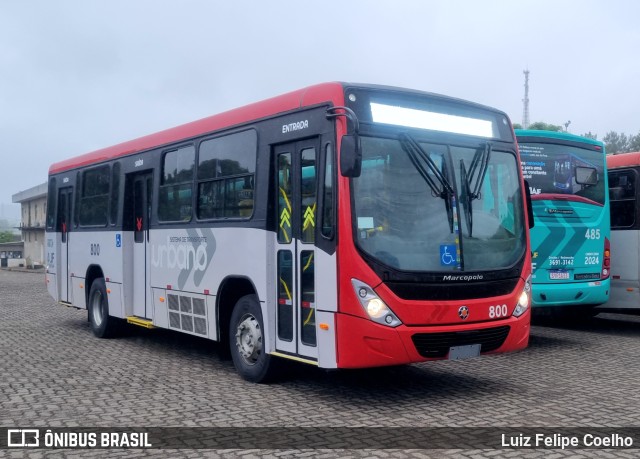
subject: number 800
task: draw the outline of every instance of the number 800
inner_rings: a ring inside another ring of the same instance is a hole
[[[504,305],[489,306],[489,317],[492,318],[497,318],[506,317],[508,313],[507,307],[506,304],[502,304]]]

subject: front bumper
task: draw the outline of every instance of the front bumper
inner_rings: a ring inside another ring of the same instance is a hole
[[[467,324],[428,326],[409,326],[403,325],[393,328],[377,324],[367,319],[344,314],[336,314],[337,331],[338,368],[359,368],[405,364],[447,359],[449,347],[470,344],[482,344],[482,354],[510,352],[526,348],[529,338],[531,308],[520,317],[510,317],[506,319]],[[505,335],[503,327],[509,327]]]
[[[610,279],[574,283],[554,284],[533,283],[532,288],[532,305],[534,308],[539,307],[544,307],[588,305],[595,305],[602,304],[608,301],[610,290]]]

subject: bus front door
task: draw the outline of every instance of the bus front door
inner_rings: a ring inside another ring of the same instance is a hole
[[[275,207],[278,230],[277,235],[275,260],[276,264],[276,349],[282,352],[317,359],[318,355],[316,334],[315,299],[315,229],[317,201],[316,190],[318,139],[310,139],[275,147],[275,156],[277,174],[275,178],[277,199]]]
[[[133,273],[133,315],[141,318],[152,319],[152,313],[150,289],[150,270],[149,227],[151,212],[152,182],[152,172],[136,173],[132,184],[132,193],[133,211],[131,216],[133,224],[133,264],[132,269]]]
[[[60,236],[57,240],[59,244],[56,251],[58,255],[57,267],[59,291],[59,301],[67,303],[70,303],[69,292],[69,231],[71,224],[71,210],[73,189],[72,186],[58,189],[56,232],[60,232]]]

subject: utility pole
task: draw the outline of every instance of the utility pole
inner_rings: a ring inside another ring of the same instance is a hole
[[[525,78],[525,82],[524,87],[525,89],[523,103],[523,117],[522,124],[524,129],[528,129],[530,124],[529,113],[529,99],[528,95],[529,89],[529,73],[531,72],[527,69],[523,71]]]

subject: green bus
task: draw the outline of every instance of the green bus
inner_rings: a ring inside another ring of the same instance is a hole
[[[531,229],[533,309],[541,313],[556,316],[590,315],[597,311],[593,308],[608,301],[610,290],[610,219],[605,146],[599,141],[566,133],[537,130],[516,130],[523,175],[528,184],[531,195],[535,226]]]

